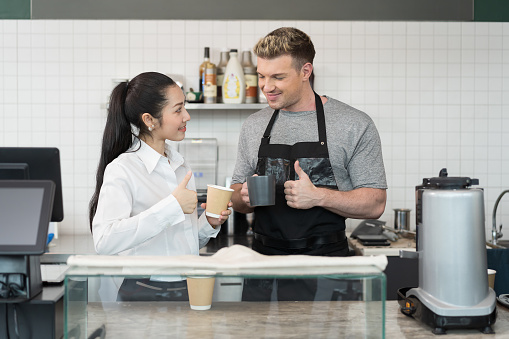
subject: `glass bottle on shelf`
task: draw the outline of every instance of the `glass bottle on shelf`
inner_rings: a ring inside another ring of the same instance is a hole
[[[226,69],[227,64],[229,60],[229,50],[225,48],[221,50],[220,59],[220,60],[217,66],[217,78],[216,76],[217,82],[217,100],[218,104],[223,102],[222,91],[222,86],[224,78],[224,74]]]
[[[216,103],[217,97],[216,66],[214,63],[208,62],[206,66],[205,70],[203,74],[203,93],[204,103]]]
[[[204,82],[203,74],[205,71],[207,63],[210,61],[210,51],[209,47],[205,47],[204,50],[204,60],[200,66],[199,67],[199,92],[203,92],[203,80]]]
[[[251,50],[244,50],[242,54],[242,59],[241,64],[243,68],[244,75],[246,84],[246,92],[245,103],[256,103],[258,100],[258,76],[256,67],[253,63],[251,59]]]

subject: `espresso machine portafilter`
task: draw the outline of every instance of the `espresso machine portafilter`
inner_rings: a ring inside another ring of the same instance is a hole
[[[493,333],[491,326],[496,320],[496,294],[488,285],[486,248],[485,243],[485,232],[484,197],[482,188],[472,188],[471,185],[478,185],[478,180],[465,177],[449,177],[445,168],[439,172],[439,177],[431,178],[424,178],[422,184],[416,187],[416,252],[401,251],[400,256],[404,258],[416,258],[419,264],[419,287],[399,289],[398,294],[402,313],[413,317],[431,326],[434,334],[444,334],[447,329],[476,328],[485,333]]]

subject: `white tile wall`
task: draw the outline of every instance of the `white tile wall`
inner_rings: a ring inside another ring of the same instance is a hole
[[[279,26],[295,26],[310,34],[318,51],[315,63],[317,92],[334,97],[367,112],[375,120],[381,135],[389,187],[386,211],[381,219],[393,224],[393,208],[414,208],[414,190],[424,177],[436,176],[441,168],[447,167],[451,176],[478,177],[485,192],[486,228],[491,229],[491,214],[496,197],[505,189],[509,189],[509,23],[457,22],[415,22],[225,21],[180,21],[0,20],[0,146],[56,146],[61,150],[65,207],[65,219],[60,225],[60,234],[88,233],[87,207],[93,188],[101,137],[106,113],[103,107],[115,78],[130,78],[145,70],[184,75],[186,88],[198,86],[197,69],[202,60],[204,46],[211,46],[211,60],[217,63],[221,48],[251,48],[260,37]],[[192,120],[188,126],[187,137],[217,137],[220,147],[219,181],[231,175],[234,166],[239,129],[244,120],[252,111],[199,111],[191,112]],[[498,223],[509,224],[509,195],[499,204]],[[350,229],[358,221],[349,221]]]

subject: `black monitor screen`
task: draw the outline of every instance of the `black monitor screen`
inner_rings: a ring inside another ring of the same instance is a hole
[[[53,208],[51,217],[51,221],[63,221],[63,206],[60,161],[60,157],[58,148],[28,147],[0,147],[0,180],[4,180],[21,179],[20,167],[25,164],[29,167],[26,171],[29,180],[50,180],[54,182],[56,186]]]
[[[38,255],[44,253],[53,202],[55,185],[52,181],[12,180],[0,181],[0,255]]]

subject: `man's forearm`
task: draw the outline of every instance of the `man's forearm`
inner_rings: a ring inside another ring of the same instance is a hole
[[[382,189],[368,188],[360,188],[349,191],[340,191],[323,188],[317,188],[319,189],[317,206],[320,206],[330,211],[348,218],[361,219],[377,219],[382,215],[385,209],[386,201],[386,190]]]

